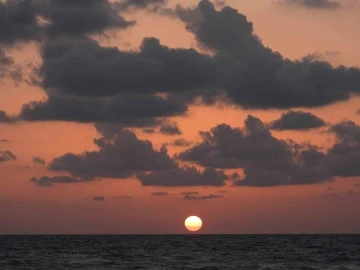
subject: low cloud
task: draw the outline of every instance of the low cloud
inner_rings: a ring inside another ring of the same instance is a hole
[[[163,186],[169,187],[192,186],[223,186],[228,178],[224,172],[220,171],[210,168],[205,169],[204,171],[200,171],[194,167],[184,167],[171,170],[164,170],[147,173],[141,173],[137,174],[137,176],[143,186]]]
[[[195,191],[190,191],[188,192],[183,192],[179,194],[181,195],[199,195],[199,192]]]
[[[339,2],[330,0],[283,0],[279,3],[286,5],[295,5],[306,8],[313,9],[322,9],[331,10],[338,9],[342,8],[342,6]]]
[[[160,128],[160,133],[167,135],[181,135],[182,133],[178,126],[176,122],[174,122],[165,121],[161,123]]]
[[[293,111],[291,110],[287,112],[282,114],[280,118],[270,123],[270,129],[279,130],[308,130],[310,129],[322,127],[326,125],[326,122],[322,119],[308,112],[300,111]]]
[[[33,163],[40,164],[41,165],[45,165],[46,163],[46,161],[40,157],[33,157]]]
[[[200,196],[196,196],[188,194],[183,197],[184,200],[202,200],[213,199],[224,198],[220,195],[212,194]]]
[[[0,123],[15,123],[17,121],[16,117],[10,116],[4,111],[0,110]]]
[[[98,201],[99,202],[107,200],[102,196],[94,196],[93,199],[93,201]]]
[[[7,150],[3,151],[0,151],[0,162],[5,162],[10,161],[18,159],[17,158],[11,151]]]
[[[245,126],[243,129],[233,128],[225,124],[222,124],[212,128],[210,132],[199,132],[203,140],[193,147],[179,154],[179,158],[184,161],[193,162],[205,167],[228,169],[240,168],[244,170],[245,177],[241,178],[238,174],[233,180],[235,185],[242,186],[269,186],[292,185],[318,183],[329,181],[332,177],[321,167],[325,154],[320,151],[314,146],[306,144],[297,144],[291,141],[280,140],[274,137],[263,122],[259,119],[249,115],[245,121]]]
[[[165,170],[176,168],[176,164],[169,156],[165,147],[155,151],[151,142],[146,140],[140,140],[132,131],[124,129],[121,126],[108,124],[96,124],[95,126],[102,137],[94,139],[94,143],[98,146],[99,150],[95,151],[89,151],[79,154],[68,153],[51,161],[48,168],[53,171],[66,171],[75,177],[92,180],[98,177],[111,178],[128,178],[139,172]]]
[[[330,127],[329,130],[330,132],[335,134],[337,139],[336,143],[329,149],[326,160],[329,171],[335,176],[341,176],[345,177],[360,176],[360,168],[359,164],[360,156],[360,126],[352,121],[343,121]]]
[[[67,176],[55,176],[53,177],[43,176],[39,178],[33,177],[30,180],[31,182],[36,184],[37,186],[44,187],[50,187],[54,185],[52,184],[64,184],[77,183],[84,182],[80,180],[73,177]]]
[[[179,138],[181,139],[177,139],[172,142],[171,145],[179,147],[185,147],[190,146],[192,142],[183,138]]]
[[[155,196],[168,196],[168,192],[154,192],[150,195]]]

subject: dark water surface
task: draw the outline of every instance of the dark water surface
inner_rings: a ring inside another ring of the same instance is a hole
[[[105,269],[260,269],[264,270],[279,269],[336,269],[340,270],[353,269],[360,270],[360,235],[123,235],[119,236],[0,236],[0,270],[13,269]]]

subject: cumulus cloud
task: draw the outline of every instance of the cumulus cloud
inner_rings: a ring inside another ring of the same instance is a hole
[[[150,195],[155,196],[168,196],[168,192],[154,192]]]
[[[98,122],[117,123],[127,127],[141,127],[152,126],[160,124],[159,118],[171,116],[181,115],[187,111],[187,106],[182,102],[170,97],[164,97],[154,94],[135,95],[129,94],[125,94],[111,98],[87,98],[51,95],[47,99],[40,101],[34,101],[24,105],[18,117],[27,121],[38,121],[53,120],[70,121],[84,123]]]
[[[23,70],[21,66],[16,64],[15,63],[13,58],[9,56],[0,48],[0,79],[7,78],[11,79],[16,82],[18,82],[22,81],[23,77]]]
[[[185,167],[181,168],[177,168],[172,170],[161,170],[153,172],[147,173],[141,173],[137,174],[137,176],[143,186],[165,186],[169,187],[186,186],[223,186],[228,178],[224,172],[209,168],[202,171],[199,170],[194,167]]]
[[[0,110],[0,123],[15,123],[17,120],[17,118],[13,116],[9,116],[5,111]]]
[[[279,130],[309,130],[309,129],[322,127],[326,125],[326,122],[322,119],[308,112],[300,111],[293,111],[291,110],[287,112],[282,114],[280,118],[270,123],[270,129]]]
[[[335,134],[337,138],[337,142],[328,150],[327,158],[326,160],[328,169],[333,175],[347,177],[356,176],[360,176],[360,168],[359,164],[360,156],[360,126],[352,121],[344,121],[330,127],[329,131]]]
[[[55,36],[64,35],[76,37],[87,34],[100,33],[107,29],[123,29],[133,25],[135,22],[128,21],[120,15],[119,11],[116,6],[110,0],[89,0],[85,1],[53,0],[36,0],[32,2],[35,2],[38,14],[42,16],[50,22],[47,26],[47,31],[50,36]]]
[[[160,126],[160,133],[168,135],[181,135],[182,133],[178,126],[176,122],[164,121],[163,121]]]
[[[7,45],[12,45],[19,41],[21,42],[26,41],[37,40],[40,38],[41,30],[37,22],[37,15],[36,8],[33,0],[6,0],[4,1],[0,1],[0,44]]]
[[[287,5],[295,5],[300,6],[305,8],[314,9],[330,9],[330,10],[342,8],[342,6],[339,2],[335,1],[327,0],[284,0],[279,2],[282,4]]]
[[[200,45],[214,51],[218,57],[222,56],[221,63],[226,65],[227,73],[221,80],[231,101],[246,108],[280,108],[303,107],[315,107],[349,99],[351,93],[360,93],[360,70],[356,68],[348,68],[341,66],[335,68],[325,61],[312,61],[308,59],[297,61],[292,61],[283,57],[278,53],[263,45],[259,37],[254,34],[253,24],[242,14],[235,9],[227,6],[218,11],[210,1],[202,0],[194,10],[177,8],[178,17],[186,24],[186,29],[195,35]]]
[[[68,176],[55,176],[53,177],[43,176],[39,178],[33,177],[30,180],[31,182],[36,184],[37,186],[44,187],[50,187],[54,185],[52,184],[60,184],[79,183],[84,181]]]
[[[331,176],[321,167],[325,154],[320,151],[314,146],[306,144],[297,144],[291,141],[286,141],[274,138],[264,123],[259,119],[249,115],[245,121],[245,126],[243,129],[233,128],[225,124],[218,125],[209,132],[201,132],[202,141],[193,147],[179,154],[179,158],[185,161],[195,162],[202,166],[207,167],[229,169],[239,168],[244,170],[245,177],[241,178],[238,174],[235,178],[234,185],[259,186],[266,186],[289,185],[318,183],[330,180]]]
[[[135,134],[131,131],[127,130],[115,125],[103,124],[95,124],[96,128],[103,136],[94,140],[94,142],[100,149],[96,151],[89,151],[79,154],[68,153],[60,157],[53,159],[48,166],[51,171],[65,171],[76,177],[84,179],[94,179],[98,177],[111,178],[127,178],[138,172],[154,171],[170,169],[176,168],[176,164],[169,156],[165,147],[155,151],[151,142],[146,140],[139,140]]]
[[[8,150],[2,151],[0,149],[0,162],[5,162],[10,161],[18,159],[17,158],[12,152]]]
[[[196,196],[189,194],[185,194],[187,195],[184,195],[183,199],[186,200],[200,200],[215,199],[222,198],[222,196],[220,195],[212,194],[200,196]]]
[[[192,90],[197,88],[210,87],[216,78],[210,76],[216,75],[215,66],[212,59],[208,56],[203,55],[192,49],[172,49],[162,45],[156,38],[145,38],[138,52],[130,51],[121,51],[117,48],[107,47],[101,47],[96,41],[89,39],[84,39],[75,42],[47,43],[42,52],[43,62],[41,73],[43,77],[43,86],[47,89],[56,89],[58,92],[81,96],[112,96],[124,93],[156,93],[160,92]]]

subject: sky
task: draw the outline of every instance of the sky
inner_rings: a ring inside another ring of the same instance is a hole
[[[0,5],[0,234],[187,234],[184,224],[186,217],[197,214],[203,221],[202,233],[236,233],[243,234],[270,233],[360,233],[360,49],[359,25],[360,2],[353,0],[268,0],[250,1],[234,0],[220,1],[200,0],[85,0],[4,0]]]

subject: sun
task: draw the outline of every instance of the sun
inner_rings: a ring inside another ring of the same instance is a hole
[[[185,225],[186,229],[192,232],[195,232],[201,229],[202,225],[202,221],[199,217],[195,216],[189,216],[185,221]]]

